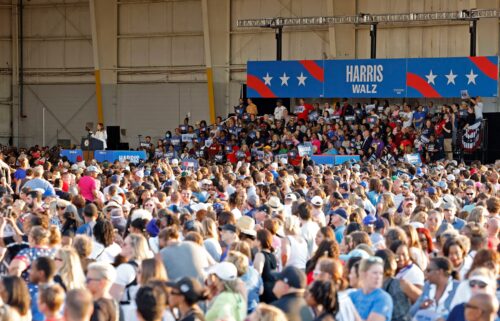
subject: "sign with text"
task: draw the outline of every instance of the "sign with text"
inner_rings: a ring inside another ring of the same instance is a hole
[[[313,155],[313,146],[311,142],[306,142],[297,146],[298,150],[299,156],[303,157],[305,156],[309,156],[309,157]]]

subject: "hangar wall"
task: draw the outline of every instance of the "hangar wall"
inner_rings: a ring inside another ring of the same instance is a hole
[[[209,119],[202,0],[94,0],[98,49],[103,91],[104,120],[106,125],[119,125],[128,131],[121,139],[136,147],[139,134],[160,138],[167,129],[173,129],[190,111],[194,121]],[[86,121],[97,121],[94,79],[94,63],[89,0],[24,0],[23,21],[24,105],[23,116],[19,108],[19,66],[20,35],[18,0],[0,0],[0,143],[8,143],[13,131],[13,144],[25,146],[44,143],[51,145],[64,137],[78,144]],[[236,20],[244,18],[288,16],[353,15],[361,13],[398,13],[432,11],[449,11],[476,8],[500,8],[499,0],[206,0],[211,59],[214,77],[215,106],[217,115],[225,115],[237,101],[240,93],[240,84],[245,81],[247,60],[275,60],[275,42],[273,29],[237,29]],[[427,22],[411,25],[379,25],[377,53],[378,58],[464,56],[469,54],[469,34],[467,22]],[[369,58],[369,31],[367,26],[341,25],[333,27],[284,28],[283,59],[325,59]],[[498,19],[481,19],[478,23],[478,55],[497,55],[500,39]],[[492,99],[489,109],[499,111],[497,100]],[[42,114],[45,114],[45,136],[42,127]]]

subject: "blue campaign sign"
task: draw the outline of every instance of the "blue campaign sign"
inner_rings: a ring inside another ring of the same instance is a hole
[[[422,165],[421,157],[419,153],[416,153],[412,154],[406,154],[405,157],[405,161],[412,165]]]
[[[332,165],[332,167],[335,163],[335,156],[331,155],[314,155],[310,158],[318,165]]]
[[[83,158],[83,153],[81,149],[70,150],[66,149],[62,149],[60,153],[60,157],[67,157],[69,162],[72,163],[76,163],[77,161],[77,157],[80,156]]]
[[[325,67],[326,75],[324,96],[327,97],[392,97],[405,97],[406,91],[405,77],[406,59],[363,59],[359,60],[345,60],[325,61]]]
[[[145,151],[106,151],[103,150],[99,151],[94,151],[94,158],[99,162],[107,161],[109,162],[113,162],[117,160],[121,162],[128,161],[136,164],[143,160],[147,160],[147,156]]]
[[[469,96],[498,97],[498,57],[494,56],[486,57],[474,57],[385,59],[340,60],[317,60],[248,62],[247,75],[248,97],[262,97],[266,98],[287,97],[302,97],[307,98],[330,97],[350,97],[397,98],[407,97],[446,98]]]
[[[340,165],[346,162],[359,162],[360,160],[360,156],[358,155],[336,155],[335,158],[335,165]]]

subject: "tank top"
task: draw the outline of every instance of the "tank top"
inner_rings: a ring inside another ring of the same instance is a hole
[[[260,301],[266,303],[270,303],[276,300],[277,298],[272,291],[276,280],[272,273],[276,272],[277,266],[276,258],[274,254],[266,251],[260,252],[264,255],[265,259],[263,268],[262,273],[262,277],[264,288],[263,294],[260,297]]]
[[[307,243],[303,237],[300,242],[296,237],[290,236],[286,236],[289,243],[288,259],[286,265],[287,266],[293,266],[301,270],[305,270],[306,264],[308,257],[308,248]]]

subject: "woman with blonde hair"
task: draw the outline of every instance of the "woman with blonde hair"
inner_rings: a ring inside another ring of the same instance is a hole
[[[249,315],[248,320],[251,321],[287,321],[287,318],[283,311],[273,306],[264,303],[260,303],[252,314]]]
[[[283,267],[288,266],[294,266],[301,270],[305,270],[306,263],[308,258],[308,247],[307,242],[304,238],[301,233],[300,221],[297,216],[288,216],[285,220],[285,231],[286,237],[281,239],[281,258]]]
[[[218,232],[217,228],[216,223],[212,218],[207,217],[203,219],[202,223],[203,235],[204,239],[203,244],[208,252],[216,262],[219,262],[221,257],[222,251],[218,238]]]
[[[151,280],[155,280],[166,281],[168,280],[165,268],[162,262],[155,258],[150,258],[142,261],[140,266],[137,271],[137,277],[139,285],[143,285],[147,284]]]
[[[135,312],[136,308],[135,303],[135,296],[139,287],[138,284],[138,270],[143,260],[153,257],[149,249],[147,241],[142,234],[131,233],[125,238],[121,253],[121,255],[125,261],[116,268],[117,274],[115,281],[110,290],[110,293],[114,299],[119,301],[125,317],[125,321],[135,320]]]
[[[22,250],[18,253],[10,263],[9,268],[9,275],[22,276],[27,282],[29,275],[27,271],[33,262],[39,257],[44,256],[54,258],[56,250],[49,247],[51,235],[50,231],[40,226],[35,226],[30,229],[28,239],[30,247]]]
[[[59,283],[65,291],[76,289],[81,289],[85,288],[85,277],[80,260],[76,251],[76,250],[70,247],[63,247],[57,251],[54,259],[56,266],[57,270],[56,275],[54,278],[55,282]]]
[[[426,270],[428,263],[428,257],[421,247],[418,233],[415,227],[409,224],[407,224],[402,226],[402,228],[405,232],[407,237],[407,243],[409,251],[410,256],[413,262],[420,267],[422,271]]]
[[[381,197],[381,200],[377,206],[377,210],[380,215],[385,213],[394,214],[396,210],[395,204],[392,196],[391,193],[383,193]]]
[[[482,206],[476,206],[474,209],[473,208],[467,218],[467,222],[474,222],[478,224],[479,226],[484,227],[487,220],[486,218],[488,214],[488,212],[486,208]]]

